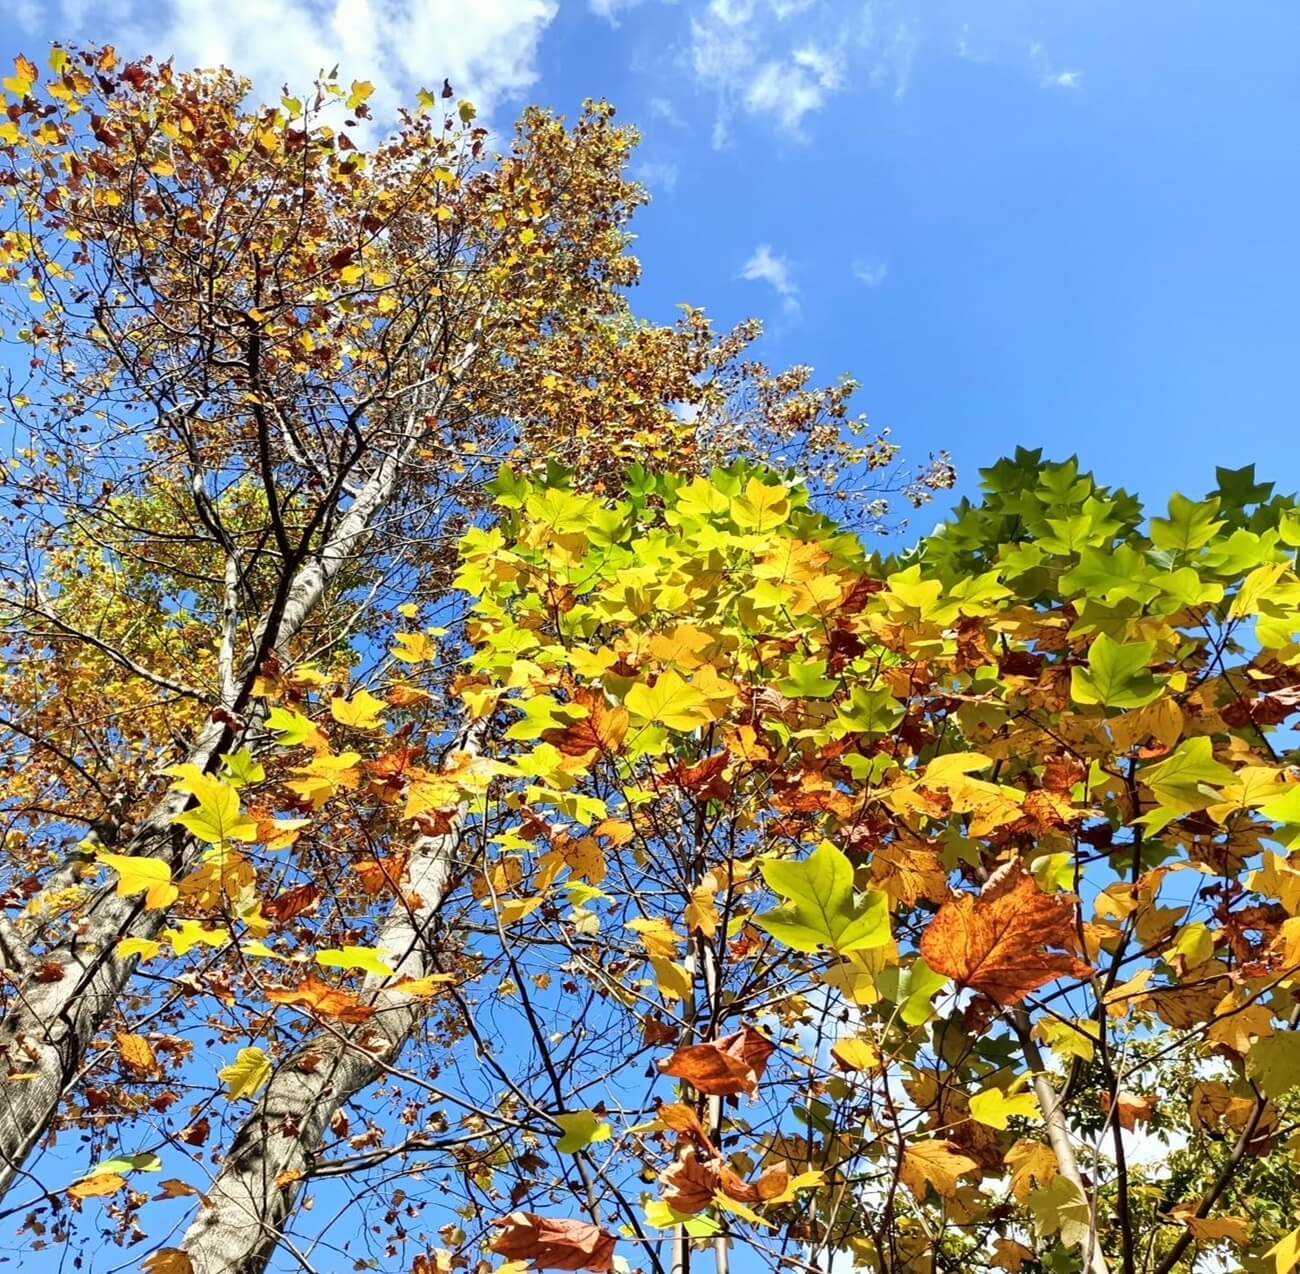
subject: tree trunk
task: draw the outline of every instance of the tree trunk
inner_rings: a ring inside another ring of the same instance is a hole
[[[388,979],[368,977],[365,984],[373,993],[374,1016],[364,1024],[344,1030],[323,1029],[307,1038],[277,1070],[239,1133],[182,1244],[196,1274],[261,1274],[282,1238],[282,1227],[294,1211],[332,1118],[354,1096],[376,1082],[396,1060],[426,1014],[421,1001],[383,985]],[[377,945],[389,955],[397,977],[421,977],[433,971],[429,933],[453,877],[466,812],[465,807],[444,835],[417,840],[409,864],[410,881],[378,933]],[[484,727],[480,724],[467,738],[465,750],[477,753]]]
[[[78,918],[73,936],[31,960],[40,965],[35,977],[26,960],[16,969],[9,943],[0,945],[5,971],[19,984],[0,1028],[0,1124],[0,1200],[23,1173],[24,1162],[53,1121],[62,1097],[77,1077],[95,1035],[116,1008],[137,959],[117,957],[114,947],[124,936],[155,938],[167,921],[165,912],[145,910],[140,899],[122,899],[108,885],[96,894]],[[405,464],[419,438],[422,407],[411,410],[390,452],[381,459],[325,545],[296,571],[276,629],[275,648],[290,643],[320,604],[332,579],[371,533],[377,517],[394,499]],[[173,823],[189,803],[189,797],[171,792],[160,800],[121,852],[128,855],[166,858],[177,876],[192,869],[204,848]],[[228,727],[210,720],[184,760],[206,770],[212,766],[229,738]],[[260,649],[270,616],[265,615],[252,648]],[[250,661],[241,671],[243,680],[254,678],[259,670]],[[55,965],[62,969],[61,978],[50,980]]]

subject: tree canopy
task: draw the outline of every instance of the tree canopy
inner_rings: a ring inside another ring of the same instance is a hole
[[[19,58],[0,135],[6,214],[0,249],[9,459],[1,475],[1,756],[0,1212],[30,1250],[99,1247],[154,1274],[252,1274],[268,1268],[687,1273],[691,1266],[902,1272],[1292,1270],[1300,1261],[1294,1156],[1300,1081],[1300,774],[1291,723],[1300,708],[1300,508],[1250,469],[1218,472],[1214,491],[1155,512],[1077,465],[1021,450],[982,471],[982,491],[905,550],[878,537],[896,493],[919,504],[954,480],[942,456],[909,474],[886,436],[850,414],[851,381],[819,389],[807,367],[774,373],[750,356],[756,325],[721,334],[694,308],[667,327],[634,316],[630,218],[645,195],[626,175],[636,136],[594,102],[572,123],[529,109],[511,138],[492,137],[450,87],[422,97],[385,141],[363,146],[369,84],[325,79],[309,97],[253,108],[238,77],[56,47],[45,70]]]

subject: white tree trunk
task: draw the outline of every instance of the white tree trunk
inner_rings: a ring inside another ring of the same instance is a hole
[[[281,1240],[283,1226],[294,1211],[328,1127],[337,1111],[351,1098],[377,1081],[398,1058],[427,1011],[419,1000],[383,985],[402,977],[419,978],[432,971],[430,932],[453,875],[466,812],[464,808],[444,835],[417,840],[409,864],[409,881],[380,930],[375,944],[387,953],[396,972],[392,979],[366,978],[375,1015],[363,1025],[339,1030],[323,1029],[308,1037],[276,1071],[251,1115],[240,1129],[182,1244],[196,1274],[261,1274]],[[478,751],[479,731],[470,735],[465,750]],[[298,1064],[310,1057],[310,1067]]]
[[[25,968],[12,968],[8,944],[0,945],[6,971],[18,985],[9,1012],[0,1023],[0,1200],[23,1172],[22,1165],[51,1124],[64,1094],[75,1081],[96,1033],[113,1012],[137,961],[116,956],[115,945],[126,936],[154,938],[168,919],[163,911],[145,911],[139,899],[122,899],[110,885],[99,891],[76,920],[75,935],[39,956],[39,978]],[[394,499],[404,467],[418,440],[420,410],[411,411],[393,449],[383,457],[322,549],[296,572],[276,635],[276,647],[290,642],[320,604],[331,581],[372,531],[378,516]],[[189,798],[171,792],[158,803],[121,852],[167,859],[177,876],[191,870],[204,847],[183,834],[173,819],[189,804]],[[184,760],[205,769],[213,762],[226,727],[210,720]],[[62,978],[50,980],[52,967],[62,966]]]

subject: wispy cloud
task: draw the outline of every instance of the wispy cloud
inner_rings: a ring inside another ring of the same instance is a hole
[[[653,193],[670,193],[675,190],[679,176],[679,166],[671,160],[646,160],[637,161],[630,172],[634,179],[645,186]]]
[[[436,87],[445,76],[487,116],[498,103],[524,93],[537,79],[536,57],[540,38],[558,11],[558,0],[477,0],[469,5],[447,0],[224,0],[112,0],[90,5],[83,0],[58,0],[47,5],[45,18],[67,36],[112,41],[134,54],[174,55],[181,65],[210,67],[221,63],[249,76],[262,95],[276,95],[283,83],[304,91],[318,74],[338,64],[341,78],[370,80],[377,87],[370,106],[378,119],[387,119],[421,87]]]
[[[865,286],[873,289],[882,285],[889,274],[889,265],[887,261],[881,260],[868,261],[859,259],[852,262],[852,272],[855,278]]]
[[[877,16],[877,6],[850,7],[827,0],[708,0],[695,6],[690,13],[687,63],[697,85],[716,96],[713,142],[716,148],[728,144],[736,118],[748,117],[773,123],[791,140],[806,141],[805,123],[848,86],[854,76],[901,98],[907,90],[917,41],[907,24],[895,18]]]
[[[1045,88],[1077,89],[1082,86],[1082,71],[1075,69],[1063,69],[1054,65],[1049,59],[1044,46],[1038,41],[1030,43],[1029,50],[1030,60],[1038,76],[1039,84]]]
[[[794,280],[790,264],[786,258],[773,252],[770,244],[763,243],[758,245],[753,253],[741,268],[741,278],[747,281],[762,282],[768,284],[780,298],[783,310],[787,315],[794,316],[800,312],[799,289]]]

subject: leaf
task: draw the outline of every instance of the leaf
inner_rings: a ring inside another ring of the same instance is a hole
[[[128,897],[145,892],[145,907],[150,910],[166,909],[178,896],[169,865],[160,859],[150,857],[114,854],[102,849],[96,849],[96,860],[118,873],[117,896]]]
[[[374,84],[368,81],[352,81],[351,90],[346,102],[347,108],[351,111],[355,111],[371,97],[375,90]]]
[[[142,1262],[141,1268],[144,1274],[193,1274],[193,1266],[190,1256],[182,1249],[166,1248],[154,1252]],[[187,1188],[188,1194],[197,1192]],[[178,1197],[173,1194],[166,1197]]]
[[[790,512],[787,487],[779,483],[769,487],[756,478],[750,478],[746,485],[744,494],[732,500],[730,510],[732,520],[741,528],[768,532],[786,521]]]
[[[746,1093],[755,1094],[767,1062],[776,1047],[764,1036],[747,1025],[739,1031],[718,1041],[685,1046],[677,1050],[667,1059],[658,1063],[658,1069],[664,1075],[682,1079],[705,1095],[725,1096]]]
[[[625,705],[629,713],[642,720],[680,732],[690,731],[712,719],[707,698],[691,684],[685,681],[670,668],[660,675],[652,687],[640,682],[632,686],[625,697]]]
[[[574,1219],[552,1219],[521,1211],[517,1211],[490,1223],[501,1230],[488,1244],[489,1250],[510,1260],[530,1261],[535,1268],[571,1271],[591,1271],[595,1274],[608,1274],[613,1265],[616,1238],[594,1224]]]
[[[272,1074],[273,1064],[268,1055],[260,1047],[247,1047],[240,1050],[235,1061],[218,1071],[218,1078],[228,1085],[227,1097],[232,1101],[243,1097],[253,1097],[265,1084]]]
[[[183,826],[199,839],[212,844],[220,844],[232,840],[251,842],[257,839],[257,827],[255,822],[241,814],[239,794],[234,786],[201,772],[194,765],[184,765],[165,770],[167,774],[180,776],[182,781],[174,785],[175,789],[193,796],[198,803],[196,808],[179,813],[173,821]]]
[[[356,996],[342,989],[321,981],[309,973],[301,985],[295,988],[267,990],[266,997],[269,1003],[305,1008],[319,1015],[354,1024],[366,1021],[374,1014],[374,1007],[360,1002]]]
[[[79,1199],[110,1196],[127,1186],[126,1178],[119,1174],[110,1172],[89,1177],[69,1187],[66,1192],[71,1196]]]
[[[162,950],[162,943],[155,940],[140,938],[127,938],[119,941],[114,948],[116,955],[123,960],[139,956],[143,961],[156,957]]]
[[[128,1032],[117,1032],[116,1039],[121,1059],[128,1069],[140,1075],[152,1073],[157,1069],[157,1061],[149,1041],[140,1034]]]
[[[315,962],[323,967],[359,970],[382,978],[393,975],[395,970],[378,949],[369,947],[350,946],[340,949],[327,949],[316,952]]]
[[[1277,1099],[1300,1083],[1300,1031],[1282,1032],[1256,1040],[1247,1055],[1247,1072],[1268,1098]]]
[[[969,1103],[971,1118],[990,1127],[1006,1130],[1011,1118],[1034,1118],[1039,1112],[1037,1100],[1032,1093],[1007,1094],[996,1087],[971,1096]]]
[[[361,690],[349,699],[338,697],[330,701],[330,713],[334,720],[345,726],[361,730],[377,729],[383,725],[383,713],[388,705],[367,691]]]
[[[612,1126],[591,1110],[553,1115],[552,1119],[561,1129],[562,1135],[557,1142],[556,1149],[563,1153],[578,1153],[589,1145],[607,1140],[612,1134]]]
[[[946,1198],[956,1197],[958,1178],[965,1173],[976,1171],[978,1166],[974,1160],[956,1151],[950,1142],[938,1140],[911,1142],[905,1146],[898,1177],[911,1191],[918,1202],[924,1199],[928,1186],[932,1186],[937,1194]]]
[[[861,900],[855,899],[853,868],[846,855],[830,842],[824,840],[806,860],[791,861],[771,858],[759,860],[762,873],[771,890],[788,900],[787,905],[753,918],[754,923],[794,950],[812,952],[825,945],[841,953],[883,946],[890,941],[888,898],[881,892],[868,890]]]
[[[995,888],[980,896],[964,894],[944,905],[922,935],[920,952],[931,969],[948,976],[960,985],[980,991],[1003,1007],[1017,1004],[1038,988],[1061,977],[1090,978],[1092,968],[1071,954],[1051,952],[1050,948],[1072,949],[1075,943],[1073,902],[1065,896],[1044,894],[1032,877],[1017,868]]]
[[[849,1071],[873,1071],[879,1069],[882,1063],[881,1055],[875,1046],[868,1041],[860,1038],[851,1038],[837,1041],[832,1047],[831,1052],[839,1067]]]
[[[438,649],[436,642],[428,633],[395,633],[394,640],[397,644],[389,653],[395,659],[406,664],[415,664],[432,661],[437,657]]]
[[[721,1225],[712,1217],[701,1215],[692,1215],[676,1212],[664,1200],[651,1200],[646,1203],[644,1209],[646,1218],[650,1225],[660,1229],[669,1229],[680,1226],[691,1238],[708,1238],[721,1232]]]
[[[1152,642],[1120,643],[1102,632],[1088,650],[1088,670],[1077,667],[1072,668],[1071,697],[1078,703],[1128,709],[1141,707],[1159,697],[1162,687],[1148,669],[1156,648]]]

